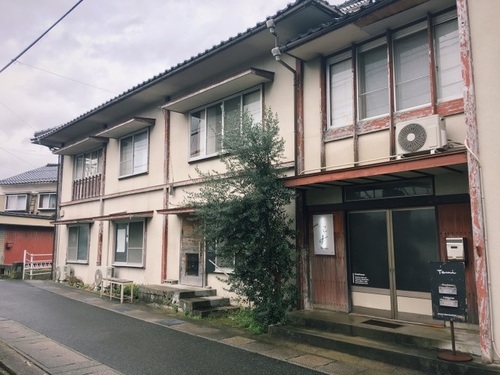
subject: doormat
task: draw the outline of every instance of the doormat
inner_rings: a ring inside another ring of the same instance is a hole
[[[370,319],[361,323],[366,324],[377,326],[394,329],[401,327],[402,327],[402,325],[388,322]]]

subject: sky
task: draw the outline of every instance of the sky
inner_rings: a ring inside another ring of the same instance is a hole
[[[84,0],[77,7],[31,48],[0,74],[0,180],[59,160],[47,147],[31,144],[30,140],[37,131],[49,129],[66,123],[160,73],[254,26],[288,5],[294,0]],[[79,0],[0,0],[0,70],[9,63],[76,4]],[[332,0],[331,5],[342,1]]]

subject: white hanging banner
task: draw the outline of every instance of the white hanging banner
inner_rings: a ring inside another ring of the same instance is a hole
[[[313,215],[313,229],[314,251],[315,255],[335,255],[334,240],[334,223],[332,214],[325,214],[323,215]]]

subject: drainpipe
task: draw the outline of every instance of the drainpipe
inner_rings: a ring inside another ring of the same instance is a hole
[[[460,58],[462,65],[462,76],[464,83],[464,110],[466,126],[466,139],[465,143],[468,151],[467,156],[470,202],[471,208],[476,286],[478,303],[481,358],[484,363],[493,363],[493,355],[490,308],[490,300],[488,284],[487,260],[485,234],[485,225],[483,213],[481,177],[479,158],[478,130],[472,54],[468,6],[468,0],[457,0],[457,8],[460,44]]]
[[[296,177],[304,172],[304,120],[303,83],[303,62],[296,58],[296,65],[295,69],[282,60],[282,52],[278,36],[276,32],[276,26],[273,19],[266,20],[266,25],[270,32],[275,37],[275,46],[271,52],[276,61],[282,65],[293,74],[294,100],[293,99],[294,115],[294,170]],[[300,292],[299,307],[301,309],[310,308],[309,300],[307,270],[307,254],[306,245],[304,212],[305,198],[305,193],[298,189],[296,193],[295,208],[296,232],[297,233],[296,246],[298,250],[297,257],[297,263],[298,277],[297,284]]]

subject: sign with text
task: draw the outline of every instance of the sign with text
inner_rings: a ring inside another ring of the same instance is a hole
[[[335,255],[334,242],[334,229],[333,214],[325,214],[323,215],[313,215],[313,229],[314,251],[315,255]]]
[[[437,320],[441,320],[463,322],[467,321],[466,291],[465,286],[465,266],[464,262],[430,262],[430,271],[431,291],[433,318]]]

